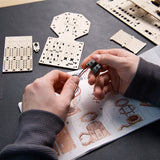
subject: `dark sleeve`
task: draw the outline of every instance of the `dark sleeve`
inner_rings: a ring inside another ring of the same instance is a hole
[[[151,104],[156,106],[160,106],[160,66],[153,64],[144,60],[145,59],[140,58],[140,60],[138,68],[135,76],[132,82],[128,88],[125,94],[123,95],[125,96],[136,99],[142,101],[146,102],[150,102]]]
[[[45,111],[35,110],[31,110],[23,113],[21,115],[19,119],[19,126],[17,134],[17,137],[14,143],[7,146],[1,151],[0,156],[0,160],[52,160],[56,160],[57,158],[56,152],[54,151],[53,146],[54,143],[56,138],[56,134],[60,132],[64,125],[64,122],[57,116],[51,113]]]

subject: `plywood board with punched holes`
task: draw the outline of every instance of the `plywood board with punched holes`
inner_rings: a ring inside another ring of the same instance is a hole
[[[75,39],[76,39],[87,34],[88,34],[90,26],[90,21],[87,20],[83,15],[74,13],[67,12],[65,13],[64,13],[54,17],[50,26],[51,29],[59,36],[58,38],[50,37],[49,36],[47,40],[41,56],[39,62],[41,64],[56,66],[66,68],[74,69],[78,69],[81,56],[83,49],[84,43],[82,42],[75,41]]]
[[[80,59],[83,48],[84,43],[82,42],[70,41],[66,41],[58,39],[59,38],[48,37],[47,41],[41,56],[39,63],[56,66],[61,67],[74,69],[78,69]]]
[[[111,1],[105,0],[101,0],[96,3],[105,9],[112,14],[135,30],[140,33],[147,38],[157,45],[160,44],[160,21],[156,19],[156,18],[152,16],[135,4],[128,0],[115,0]]]
[[[32,36],[20,36],[16,37],[17,36],[13,37],[6,37],[5,40],[4,54],[3,63],[3,68],[2,72],[17,72],[28,71],[32,71],[33,69],[33,61],[32,40]]]
[[[133,36],[127,33],[122,30],[120,30],[115,34],[110,38],[110,39],[116,42],[121,45],[121,46],[126,48],[136,54],[137,53],[144,47],[146,46],[146,43],[143,42],[139,40]]]
[[[159,20],[160,20],[160,6],[159,8],[156,4],[155,6],[155,2],[154,4],[151,0],[129,0],[134,3],[138,6],[143,9],[147,12],[149,13]]]
[[[66,33],[71,36],[75,39],[85,35],[88,34],[90,26],[90,21],[89,21],[81,14],[79,14],[67,12],[60,15],[54,17],[52,22],[50,26],[50,27],[58,36],[62,36],[63,34],[63,38]]]

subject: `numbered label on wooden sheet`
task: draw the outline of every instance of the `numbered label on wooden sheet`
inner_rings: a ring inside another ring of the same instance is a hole
[[[153,42],[154,43],[158,45],[160,44],[160,21],[156,18],[154,17],[146,11],[143,9],[147,7],[140,8],[138,5],[134,4],[136,2],[135,0],[133,4],[130,0],[111,0],[113,1],[105,0],[100,0],[96,3],[98,4],[112,14],[131,27]],[[151,2],[150,4],[152,4]]]
[[[39,63],[49,65],[67,68],[74,69],[78,69],[79,64],[84,44],[83,42],[79,42],[75,41],[75,39],[85,35],[89,32],[90,24],[90,22],[83,16],[84,15],[67,12],[53,18],[53,20],[50,27],[59,37],[60,38],[48,37],[48,38],[39,61]]]
[[[28,71],[32,71],[33,69],[33,63],[32,46],[32,36],[19,36],[17,37],[6,37],[5,40],[4,54],[3,63],[3,72],[17,72]]]

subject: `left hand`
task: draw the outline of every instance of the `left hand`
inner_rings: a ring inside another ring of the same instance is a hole
[[[75,91],[77,87],[79,82],[79,78],[76,76],[72,76],[66,73],[56,70],[50,72],[44,76],[35,80],[33,83],[26,86],[24,96],[23,94],[22,109],[23,112],[29,110],[33,109],[38,110],[42,110],[50,112],[55,114],[61,118],[63,120],[67,119],[66,118],[67,114],[71,101],[74,97]],[[59,92],[59,95],[55,94]]]

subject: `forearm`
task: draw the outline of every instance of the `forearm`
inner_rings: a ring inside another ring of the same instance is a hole
[[[154,105],[156,106],[160,106],[160,66],[156,65],[153,64],[148,62],[141,58],[140,59],[139,65],[137,71],[137,72],[132,82],[128,88],[125,94],[123,95],[125,96],[136,99],[142,101],[149,102]]]
[[[20,116],[19,122],[19,125],[17,137],[14,143],[5,147],[0,154],[0,159],[4,159],[8,160],[12,159],[12,160],[16,159],[17,160],[29,160],[27,159],[33,160],[31,159],[38,160],[43,159],[47,160],[49,159],[53,160],[58,158],[57,157],[56,153],[53,148],[53,144],[54,144],[56,138],[56,134],[60,132],[64,125],[63,121],[60,118],[53,114],[48,112],[37,110],[33,110],[25,112]]]

